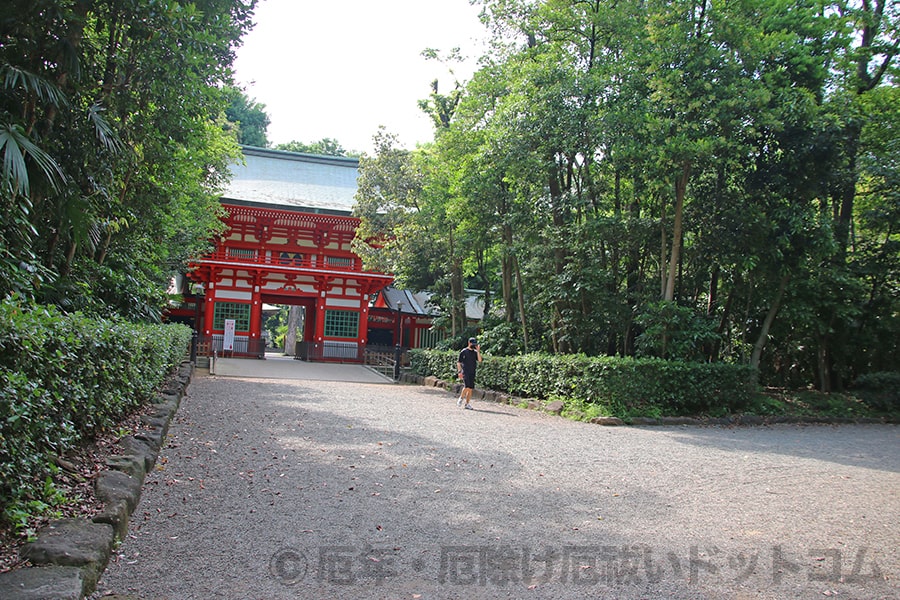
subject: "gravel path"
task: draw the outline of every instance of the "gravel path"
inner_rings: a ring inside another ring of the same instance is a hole
[[[128,594],[143,600],[235,599],[668,598],[900,598],[900,430],[895,426],[778,426],[754,428],[604,427],[482,401],[474,411],[460,410],[449,392],[419,386],[209,377],[196,377],[176,417],[154,473],[149,475],[128,536],[99,583],[97,595]]]

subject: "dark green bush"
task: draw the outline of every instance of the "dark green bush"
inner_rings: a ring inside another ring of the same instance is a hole
[[[512,357],[488,357],[478,368],[478,386],[519,396],[542,399],[561,397],[604,407],[616,416],[725,414],[740,412],[748,406],[757,391],[755,372],[747,366],[680,362],[657,359],[637,359],[610,357],[593,358],[582,355],[561,355],[530,354]],[[450,380],[456,375],[456,353],[422,350],[411,351],[411,368],[419,375],[431,375]]]
[[[877,411],[888,412],[895,412],[900,411],[900,372],[889,372],[877,372],[860,376],[855,380],[851,389],[855,395],[871,408]]]
[[[15,503],[38,499],[43,488],[50,458],[61,454],[83,439],[89,439],[100,430],[114,425],[125,415],[150,399],[165,377],[184,357],[190,340],[191,330],[181,325],[143,325],[114,320],[88,318],[80,314],[65,314],[53,308],[31,305],[8,299],[0,302],[0,511]]]
[[[409,350],[410,367],[413,372],[425,375],[432,375],[445,380],[452,380],[456,377],[457,369],[456,363],[458,352],[454,351],[423,350],[418,349]]]

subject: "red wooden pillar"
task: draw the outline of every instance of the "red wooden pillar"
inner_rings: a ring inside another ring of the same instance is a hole
[[[261,335],[261,303],[258,294],[254,293],[251,306],[250,323],[250,328],[249,337],[252,339],[258,339]]]
[[[368,322],[368,295],[363,294],[360,301],[360,306],[358,328],[357,343],[360,349],[365,346],[367,342]]]
[[[215,285],[213,281],[209,281],[207,287],[206,285],[204,300],[205,304],[204,309],[204,320],[203,331],[205,336],[210,336],[212,333],[214,319],[215,297]]]
[[[259,273],[255,273],[251,279],[252,286],[251,300],[250,327],[249,336],[252,339],[259,339],[261,335],[261,326],[262,306],[260,290],[260,283],[261,277]]]
[[[321,343],[324,339],[325,313],[325,300],[322,296],[317,299],[315,310],[316,310],[315,321],[315,342]]]
[[[306,342],[315,342],[315,325],[316,321],[315,316],[315,305],[313,302],[312,304],[304,305],[303,309],[304,311],[304,318],[303,341]]]
[[[317,286],[317,296],[315,306],[315,342],[320,343],[324,340],[325,319],[326,293],[324,283]]]

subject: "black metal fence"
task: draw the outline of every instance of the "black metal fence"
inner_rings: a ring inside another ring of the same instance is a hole
[[[246,357],[262,359],[265,358],[266,340],[258,338],[252,339],[246,336],[235,336],[233,343],[233,348],[228,350],[224,349],[224,334],[214,334],[210,336],[198,336],[196,354],[202,356],[215,356],[226,357],[230,356],[239,357]]]
[[[334,341],[314,342],[302,341],[296,343],[294,359],[312,362],[334,362],[361,363],[395,380],[399,379],[400,370],[408,361],[407,348],[387,345],[360,345],[354,342],[340,342]],[[224,335],[201,336],[195,334],[191,350],[192,360],[199,356],[210,356],[265,359],[266,339],[251,339],[246,336],[235,336],[232,350],[224,350]]]
[[[299,341],[295,347],[294,359],[315,362],[321,361],[350,362],[360,363],[364,362],[365,347],[353,342],[341,342],[331,341],[317,342]]]
[[[316,342],[308,342],[302,341],[297,343],[294,359],[312,362],[324,361],[361,363],[396,380],[399,379],[400,370],[407,358],[407,348],[392,346],[360,345],[350,342],[336,342],[332,341]]]

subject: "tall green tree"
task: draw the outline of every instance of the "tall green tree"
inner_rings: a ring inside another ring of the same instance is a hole
[[[383,239],[408,280],[430,286],[458,271],[457,281],[484,286],[500,305],[501,322],[487,337],[505,350],[539,349],[560,352],[649,354],[685,360],[719,360],[752,363],[767,383],[837,388],[861,373],[897,364],[895,335],[897,239],[893,226],[897,130],[889,124],[896,113],[894,3],[827,3],[803,0],[680,0],[676,2],[553,0],[484,0],[485,21],[497,35],[490,55],[458,96],[431,98],[425,108],[453,107],[452,115],[433,114],[440,133],[428,151],[385,153],[385,158],[403,156],[407,175],[369,188],[368,195],[406,198],[391,209],[372,211],[372,223],[391,221]],[[422,246],[400,241],[396,235],[427,240]],[[417,182],[395,196],[398,181]],[[846,244],[840,227],[849,214]],[[860,126],[858,140],[851,135],[853,122]],[[851,190],[853,208],[843,202]],[[453,284],[443,292],[454,298]]]
[[[251,98],[242,90],[236,87],[230,86],[224,90],[229,103],[225,110],[225,114],[228,121],[236,125],[238,143],[245,145],[263,148],[268,147],[267,129],[271,122],[270,118],[266,112],[265,105]]]
[[[484,1],[489,24],[499,35],[492,55],[465,89],[453,119],[435,119],[444,129],[435,150],[450,209],[468,204],[468,211],[454,213],[453,235],[474,250],[463,262],[521,253],[521,293],[511,294],[511,262],[501,257],[499,293],[508,322],[514,301],[528,298],[527,318],[543,329],[539,336],[551,349],[634,353],[636,335],[657,315],[681,313],[654,303],[652,273],[656,273],[658,296],[692,311],[695,318],[669,320],[696,337],[695,346],[681,354],[757,363],[768,378],[785,376],[784,364],[797,364],[824,389],[841,373],[851,373],[850,357],[864,355],[846,341],[849,323],[870,322],[855,300],[862,295],[861,273],[841,268],[841,219],[852,224],[851,263],[856,268],[863,233],[874,225],[854,217],[835,191],[860,193],[847,122],[869,123],[873,116],[863,98],[892,84],[896,6],[890,3],[744,2],[693,1],[604,3],[566,0],[525,1]],[[653,225],[658,232],[656,244],[649,234]],[[866,214],[891,214],[879,208]]]
[[[153,3],[26,1],[10,0],[0,24],[0,86],[0,129],[5,160],[2,164],[0,200],[5,218],[0,246],[3,295],[16,289],[65,307],[124,313],[139,318],[158,318],[168,277],[201,249],[220,226],[218,198],[229,161],[240,155],[234,139],[226,130],[224,116],[233,52],[250,23],[255,0],[208,0]]]
[[[833,47],[834,89],[824,91],[827,104],[838,118],[840,139],[839,145],[843,170],[832,191],[832,210],[835,220],[835,238],[843,254],[850,245],[859,170],[860,145],[865,124],[871,116],[867,111],[866,97],[885,82],[893,83],[897,75],[900,46],[900,6],[893,0],[838,0],[827,7],[840,16],[836,42]]]
[[[331,138],[323,138],[317,142],[307,143],[295,140],[290,142],[276,145],[275,148],[279,150],[294,152],[314,154],[330,156],[355,157],[359,157],[361,153],[357,151],[345,149],[338,140]]]
[[[449,317],[448,328],[455,337],[465,326],[462,272],[464,249],[459,245],[454,224],[450,222],[448,207],[448,184],[443,181],[429,150],[420,148],[412,152],[398,147],[397,137],[381,129],[375,137],[375,157],[361,157],[355,212],[361,219],[354,247],[367,267],[394,274],[399,285],[404,288],[439,291],[438,302]]]

